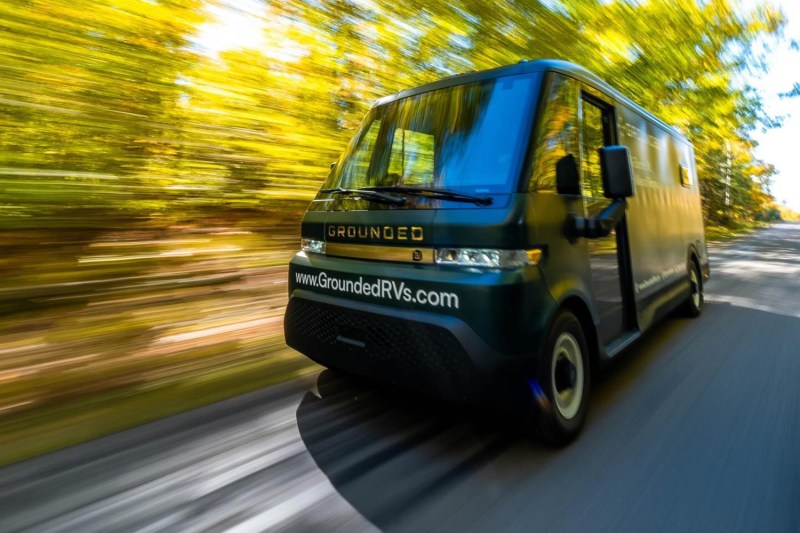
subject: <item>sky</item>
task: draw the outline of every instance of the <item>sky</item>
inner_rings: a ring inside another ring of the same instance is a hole
[[[206,3],[206,9],[212,22],[205,23],[201,27],[195,42],[204,52],[215,54],[221,51],[242,47],[262,48],[266,43],[264,32],[264,20],[266,16],[266,10],[264,5],[252,0],[234,0],[227,3]]]
[[[770,4],[780,8],[788,22],[784,29],[784,40],[773,48],[767,56],[769,67],[768,73],[757,78],[748,80],[761,93],[767,112],[772,115],[782,115],[786,117],[781,128],[769,130],[765,133],[758,131],[752,136],[760,143],[755,152],[758,158],[774,165],[778,173],[772,180],[771,191],[779,203],[784,203],[795,211],[800,212],[800,166],[796,153],[800,148],[800,97],[788,99],[779,97],[780,92],[789,92],[795,83],[800,83],[800,51],[792,50],[789,45],[790,40],[800,41],[800,0],[773,0]],[[760,3],[754,1],[744,2],[745,8]]]
[[[771,192],[779,202],[800,213],[800,166],[794,152],[800,149],[800,98],[780,98],[779,93],[790,91],[795,83],[800,83],[800,51],[792,50],[788,44],[793,40],[800,42],[800,0],[767,0],[766,3],[782,10],[787,21],[784,31],[784,39],[771,44],[771,51],[767,54],[768,72],[746,80],[758,90],[770,115],[784,117],[783,126],[766,132],[757,131],[752,134],[759,145],[756,149],[756,156],[765,162],[773,164],[777,173],[772,179]],[[283,61],[297,60],[304,52],[291,42],[279,41],[271,42],[267,36],[281,33],[267,31],[270,24],[282,23],[270,17],[266,5],[258,0],[229,0],[222,6],[209,4],[208,8],[215,22],[204,25],[196,41],[207,53],[215,54],[220,51],[241,46],[259,48],[269,55]],[[748,10],[765,3],[764,0],[741,0],[742,8]]]

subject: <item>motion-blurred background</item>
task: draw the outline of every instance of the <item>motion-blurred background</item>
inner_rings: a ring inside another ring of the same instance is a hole
[[[298,246],[301,214],[360,119],[376,97],[445,76],[537,58],[563,58],[585,66],[689,136],[695,145],[707,227],[712,237],[773,220],[797,217],[769,193],[774,167],[753,155],[757,132],[779,126],[781,119],[764,106],[764,94],[753,88],[774,51],[798,49],[782,32],[786,20],[780,9],[763,4],[728,0],[423,1],[345,0],[0,0],[0,405],[0,465],[315,370],[313,365],[283,344],[282,316],[286,298],[286,263]],[[773,88],[772,98],[797,96],[800,85]]]

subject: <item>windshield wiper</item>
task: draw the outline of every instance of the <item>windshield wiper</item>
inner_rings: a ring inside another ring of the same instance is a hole
[[[321,189],[320,192],[325,193],[346,195],[356,198],[360,198],[377,203],[400,206],[406,204],[406,197],[402,197],[392,196],[370,188],[364,188],[354,189],[337,187],[329,189]]]
[[[494,200],[490,197],[482,197],[459,193],[443,189],[421,187],[401,186],[371,186],[358,190],[362,190],[381,192],[394,192],[416,196],[422,196],[434,199],[440,199],[463,202],[468,202],[485,206],[491,205]]]

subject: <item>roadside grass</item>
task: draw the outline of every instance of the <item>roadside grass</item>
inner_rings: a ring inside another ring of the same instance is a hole
[[[224,371],[187,377],[162,384],[119,388],[12,416],[0,422],[0,467],[159,419],[250,392],[318,370],[314,364],[300,357],[287,348],[270,353],[269,357],[233,365]]]
[[[317,366],[284,345],[281,319],[286,302],[287,261],[296,248],[294,228],[271,227],[264,230],[186,227],[155,231],[142,229],[108,232],[86,238],[80,233],[4,232],[2,236],[4,279],[0,281],[0,454],[1,466],[163,417],[231,397],[317,370]]]
[[[706,240],[710,242],[724,242],[751,233],[756,230],[769,226],[769,223],[764,222],[742,221],[733,221],[730,227],[718,226],[706,226],[705,231]]]

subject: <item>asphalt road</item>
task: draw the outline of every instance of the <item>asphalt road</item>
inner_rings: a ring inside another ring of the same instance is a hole
[[[619,357],[595,384],[588,421],[582,437],[568,449],[550,450],[498,429],[492,420],[453,412],[448,406],[411,398],[327,372],[167,419],[0,470],[0,531],[258,531],[267,530],[314,531],[616,531],[744,531],[799,532],[800,524],[800,226],[782,224],[727,245],[712,247],[712,279],[706,287],[706,310],[699,319],[667,319]]]

